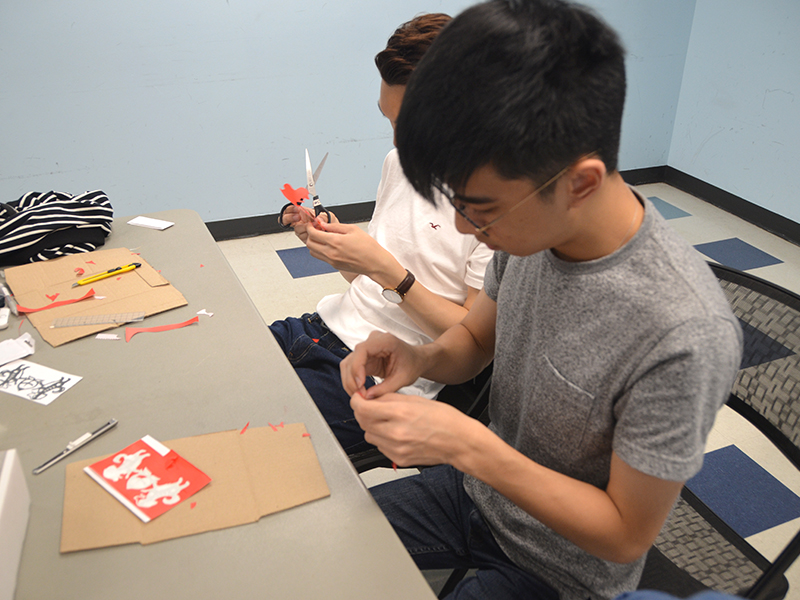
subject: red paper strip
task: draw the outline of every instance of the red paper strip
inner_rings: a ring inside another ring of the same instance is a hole
[[[79,298],[61,301],[59,302],[54,302],[46,306],[35,308],[29,308],[18,305],[18,311],[22,313],[31,313],[56,307],[67,305],[81,301],[94,296],[94,289],[92,288],[83,296]]]
[[[273,431],[277,431],[278,428],[283,428],[284,426],[284,422],[282,422],[278,425],[277,426],[270,423],[267,424],[273,429]]]
[[[302,437],[311,437],[309,433],[304,433],[303,432]]]
[[[126,338],[126,342],[129,342],[132,337],[138,333],[145,332],[161,332],[181,328],[199,322],[199,317],[195,316],[195,317],[187,321],[180,323],[148,328],[138,328],[126,327],[125,332]]]
[[[247,423],[240,432],[240,434],[244,434],[245,432],[248,428],[250,424],[249,420]]]
[[[45,294],[47,298],[51,300],[51,302],[56,300],[60,293],[56,293],[53,295]]]

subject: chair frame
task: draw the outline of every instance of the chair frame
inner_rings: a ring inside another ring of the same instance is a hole
[[[777,597],[783,597],[788,590],[788,583],[784,575],[786,571],[800,555],[800,532],[798,532],[764,571],[751,588],[744,593],[743,597],[752,600],[767,600]],[[757,428],[796,468],[800,471],[800,449],[753,407],[732,393],[726,404]],[[718,279],[734,280],[739,279],[747,280],[750,288],[800,311],[800,295],[751,274],[719,264],[708,263]]]

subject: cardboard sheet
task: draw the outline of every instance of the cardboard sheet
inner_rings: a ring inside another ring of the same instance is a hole
[[[6,280],[20,307],[37,308],[81,297],[93,288],[96,296],[106,297],[100,300],[96,297],[26,314],[44,339],[54,347],[87,336],[120,326],[113,324],[101,324],[51,328],[52,322],[57,318],[138,312],[144,312],[148,316],[188,304],[186,298],[140,256],[123,247],[67,256],[55,259],[5,269]],[[141,263],[141,267],[118,276],[113,276],[87,285],[72,287],[76,280],[132,263]]]
[[[330,495],[310,437],[306,433],[305,426],[300,423],[228,431],[162,442],[212,477],[211,483],[189,499],[149,523],[142,522],[86,474],[82,469],[104,457],[96,457],[67,465],[61,543],[61,553],[138,542],[144,544],[255,522],[263,516],[297,506]]]

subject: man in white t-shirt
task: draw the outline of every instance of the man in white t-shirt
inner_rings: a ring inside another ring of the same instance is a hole
[[[456,231],[454,210],[447,202],[445,211],[434,206],[416,193],[403,174],[395,149],[385,159],[374,212],[366,233],[356,225],[340,224],[334,215],[323,231],[315,228],[306,213],[291,205],[281,214],[281,226],[291,226],[313,256],[335,266],[352,285],[346,293],[327,296],[319,302],[316,313],[275,322],[269,327],[345,450],[350,454],[369,447],[349,405],[350,398],[341,385],[339,363],[357,344],[365,341],[372,331],[388,332],[413,345],[428,343],[464,317],[483,284],[484,270],[493,253],[482,242]],[[394,126],[410,74],[439,31],[451,18],[445,14],[431,14],[418,17],[398,28],[375,60],[382,77],[378,107]],[[433,399],[443,385],[421,378],[402,391]]]

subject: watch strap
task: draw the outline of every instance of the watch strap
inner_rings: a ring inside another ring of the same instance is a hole
[[[415,281],[415,276],[406,268],[406,276],[394,290],[398,294],[400,295],[401,299],[406,295]]]

